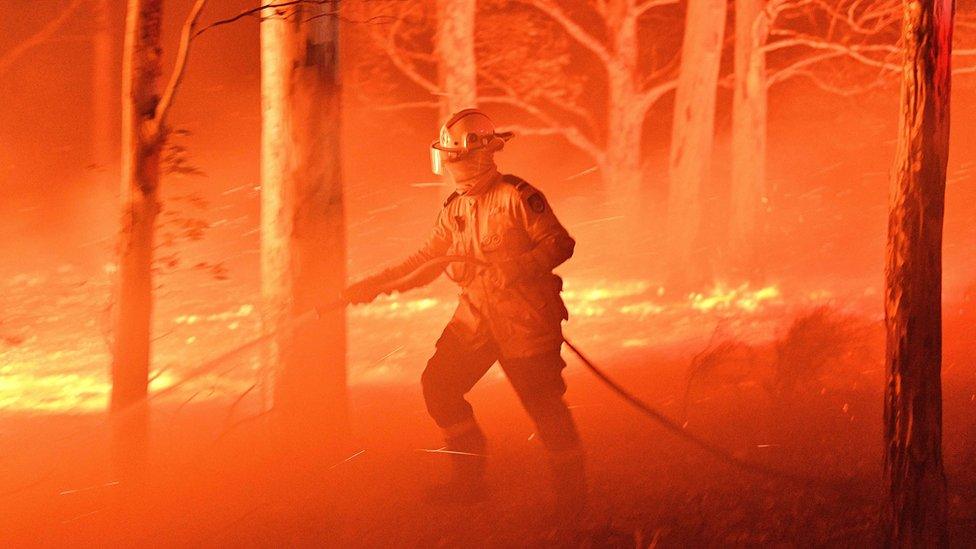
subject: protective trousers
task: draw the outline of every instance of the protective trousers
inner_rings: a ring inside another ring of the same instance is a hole
[[[474,347],[470,339],[459,337],[449,326],[437,343],[435,352],[428,362],[421,379],[426,406],[433,419],[447,434],[448,442],[455,438],[463,439],[472,431],[478,430],[470,403],[463,397],[497,360],[500,364],[524,407],[536,425],[538,436],[549,451],[555,454],[580,451],[579,437],[571,413],[563,399],[566,387],[562,374],[565,363],[560,356],[558,347],[528,358],[501,358],[497,345],[492,340]]]

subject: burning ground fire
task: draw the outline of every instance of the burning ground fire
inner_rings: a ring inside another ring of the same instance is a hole
[[[71,267],[46,275],[19,275],[4,281],[7,318],[0,328],[0,410],[7,413],[90,413],[104,410],[109,392],[107,335],[101,332],[107,324],[108,277],[78,282]],[[644,280],[615,281],[570,279],[563,294],[571,315],[566,334],[598,356],[625,349],[646,348],[666,349],[705,341],[719,322],[730,323],[745,339],[770,339],[791,304],[775,285],[760,288],[716,286],[708,292],[688,294],[683,300],[664,299],[664,290]],[[450,316],[457,299],[441,285],[400,296],[381,298],[372,304],[349,309],[350,383],[414,383],[438,334]],[[214,357],[248,341],[260,334],[260,313],[252,295],[219,290],[220,299],[181,299],[179,311],[172,308],[177,296],[162,294],[157,307],[151,391],[158,391],[178,382],[186,372]],[[175,403],[219,399],[233,400],[263,378],[258,351],[250,351],[217,366],[212,373],[195,380],[166,397]],[[805,305],[816,305],[811,295]]]

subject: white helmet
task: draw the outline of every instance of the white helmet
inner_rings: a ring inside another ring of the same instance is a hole
[[[451,162],[459,160],[472,151],[485,148],[492,152],[502,149],[505,142],[513,136],[512,132],[496,132],[492,120],[481,110],[473,108],[458,111],[441,127],[438,139],[432,142],[430,149],[432,172],[438,175],[444,174],[444,162]]]

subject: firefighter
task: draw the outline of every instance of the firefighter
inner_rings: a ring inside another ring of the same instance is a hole
[[[447,198],[424,245],[402,263],[348,286],[342,295],[349,303],[366,303],[389,291],[389,285],[431,260],[447,255],[466,256],[475,262],[453,262],[446,268],[449,277],[462,287],[458,307],[442,333],[420,379],[428,412],[443,431],[452,462],[452,475],[449,483],[431,488],[429,496],[436,501],[471,502],[486,497],[485,472],[486,440],[464,396],[495,362],[499,362],[537,428],[537,434],[548,451],[558,511],[573,514],[582,510],[585,493],[583,454],[576,426],[563,399],[566,387],[561,370],[566,366],[560,355],[562,340],[561,322],[569,317],[560,295],[563,281],[551,271],[572,256],[575,244],[540,191],[517,177],[498,172],[493,156],[512,135],[497,132],[490,118],[479,109],[465,109],[451,116],[430,148],[433,173],[449,173],[457,189]],[[428,283],[440,273],[414,280],[414,287]]]

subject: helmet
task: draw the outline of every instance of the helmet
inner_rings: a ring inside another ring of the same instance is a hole
[[[432,142],[430,149],[432,170],[435,174],[443,175],[445,162],[453,162],[459,160],[472,151],[485,148],[492,152],[502,149],[505,142],[513,136],[513,132],[496,132],[493,122],[485,113],[478,109],[471,108],[458,111],[441,127],[438,139]]]

